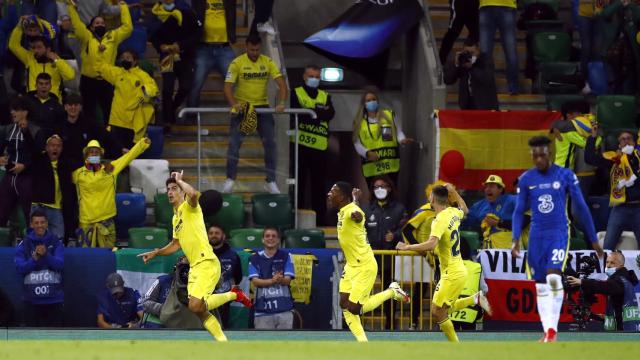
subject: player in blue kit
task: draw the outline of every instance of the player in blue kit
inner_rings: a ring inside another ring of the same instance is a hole
[[[567,195],[576,205],[576,215],[580,223],[584,224],[587,238],[592,244],[599,257],[603,257],[603,251],[597,240],[595,229],[589,210],[581,193],[577,176],[570,170],[553,164],[550,155],[550,139],[540,135],[529,140],[534,167],[521,175],[518,182],[517,199],[512,221],[513,242],[512,249],[512,257],[519,257],[520,239],[525,211],[531,210],[531,224],[527,256],[527,276],[536,281],[537,307],[545,334],[540,342],[556,342],[557,327],[564,297],[562,278],[569,248],[569,221],[567,213]]]

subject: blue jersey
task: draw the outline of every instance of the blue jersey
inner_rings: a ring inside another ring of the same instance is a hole
[[[576,216],[581,224],[585,224],[586,236],[589,241],[593,242],[597,241],[594,225],[587,206],[581,192],[577,177],[571,170],[554,165],[543,173],[536,168],[526,171],[519,179],[517,191],[516,207],[513,216],[512,230],[514,239],[519,239],[521,234],[524,215],[525,211],[531,209],[531,232],[542,230],[555,230],[567,232],[569,223],[567,211],[567,198],[569,194],[576,207]]]

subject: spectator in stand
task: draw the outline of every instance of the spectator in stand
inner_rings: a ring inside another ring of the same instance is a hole
[[[9,99],[6,86],[4,79],[4,72],[7,61],[5,57],[7,54],[7,40],[12,30],[15,26],[18,20],[16,7],[14,4],[14,0],[9,0],[7,6],[0,8],[1,15],[0,18],[0,125],[10,123],[9,110]]]
[[[198,25],[194,11],[190,7],[176,5],[175,0],[164,0],[159,2],[152,8],[152,12],[161,24],[150,39],[154,47],[160,56],[160,68],[162,75],[162,116],[166,134],[170,129],[170,125],[175,123],[176,111],[184,102],[192,88],[194,73],[195,52],[199,40],[195,35],[198,31]],[[178,89],[174,96],[175,80],[178,80]]]
[[[28,133],[26,134],[27,141],[31,144],[33,156],[32,203],[31,212],[39,211],[45,214],[48,220],[49,231],[58,238],[66,240],[73,235],[78,223],[77,202],[76,190],[71,178],[72,171],[77,168],[72,159],[62,156],[63,150],[63,141],[58,135],[54,135],[47,139],[44,153],[40,151]]]
[[[506,71],[508,87],[508,90],[511,95],[516,95],[520,92],[518,80],[518,63],[516,41],[517,9],[516,0],[479,0],[479,24],[481,53],[486,54],[491,64],[493,61],[494,37],[497,29],[500,31],[500,36],[504,52],[507,65]]]
[[[138,56],[133,50],[125,50],[120,57],[120,66],[115,66],[99,61],[96,65],[96,70],[99,75],[115,87],[115,92],[108,122],[113,140],[119,142],[123,150],[129,149],[145,135],[148,123],[152,120],[154,113],[153,99],[158,95],[158,87],[153,78],[143,70],[138,67]]]
[[[485,198],[475,203],[469,210],[465,222],[472,230],[478,232],[483,240],[483,248],[511,249],[512,242],[511,221],[516,199],[514,195],[505,193],[505,185],[501,177],[497,175],[490,175],[483,184]]]
[[[326,200],[323,192],[328,186],[326,177],[328,160],[329,122],[333,119],[335,112],[330,95],[326,91],[319,89],[320,81],[320,68],[316,65],[306,65],[303,77],[304,85],[295,88],[290,97],[290,108],[304,108],[316,111],[317,119],[312,119],[310,115],[298,114],[298,141],[299,145],[298,164],[298,195],[299,207],[303,209],[313,209],[316,213],[316,222],[320,224],[324,223],[323,219],[326,212]],[[292,145],[290,152],[291,173],[295,172],[294,145]],[[291,127],[295,126],[294,115],[291,115]],[[307,200],[307,193],[310,197],[310,201]],[[291,138],[293,144],[295,139]]]
[[[275,35],[276,33],[275,29],[271,20],[273,5],[275,0],[253,0],[255,12],[253,21],[250,29],[250,33],[267,33],[271,35]]]
[[[51,132],[56,126],[56,120],[61,118],[64,111],[59,99],[55,94],[51,92],[52,87],[51,80],[51,76],[47,73],[44,72],[37,75],[36,80],[36,90],[28,92],[26,99],[30,101],[30,121],[46,131]]]
[[[64,156],[82,164],[84,161],[83,150],[90,139],[96,139],[100,143],[105,145],[107,158],[116,158],[122,155],[121,148],[117,148],[113,143],[112,138],[103,125],[99,124],[94,118],[86,117],[82,110],[83,108],[83,97],[77,94],[69,94],[64,101],[64,108],[65,112],[62,116],[62,118],[57,120],[56,134],[60,135],[64,143]]]
[[[237,166],[239,158],[239,151],[246,133],[241,130],[242,119],[251,117],[251,107],[260,108],[268,108],[267,89],[269,76],[276,82],[278,89],[278,103],[275,108],[276,113],[282,113],[287,99],[287,85],[277,65],[268,57],[261,54],[261,37],[249,35],[246,40],[246,53],[237,57],[230,65],[225,81],[224,88],[225,97],[236,115],[232,116],[231,120],[229,146],[227,153],[227,178],[223,186],[222,193],[228,193],[232,191],[237,174]],[[264,160],[266,168],[266,183],[264,187],[267,192],[274,194],[280,193],[275,180],[276,160],[275,123],[273,114],[263,114],[257,114],[257,129],[262,141],[264,149]]]
[[[58,10],[57,12],[56,0],[22,0],[22,15],[36,15],[52,24],[56,23]]]
[[[402,240],[402,229],[408,219],[408,215],[405,206],[397,201],[395,183],[387,176],[383,175],[374,177],[371,186],[370,192],[372,195],[367,206],[363,208],[365,215],[365,223],[367,238],[372,249],[377,250],[394,250],[398,242]],[[386,289],[392,281],[393,274],[392,269],[392,261],[390,257],[376,255],[376,260],[378,264],[378,271],[382,279],[382,288]],[[383,311],[385,315],[385,329],[391,329],[392,314],[394,311],[393,301],[389,306],[383,306]]]
[[[605,2],[593,0],[576,0],[571,2],[574,6],[575,18],[580,41],[580,70],[586,82],[588,79],[588,66],[589,62],[600,58],[602,43],[602,37],[596,26],[597,22],[594,15],[600,13]],[[591,91],[587,84],[583,91],[587,93]]]
[[[456,52],[454,60],[446,64],[444,68],[444,80],[447,85],[455,84],[459,79],[458,102],[460,109],[465,110],[498,110],[499,108],[495,79],[495,72],[493,63],[491,57],[481,51],[477,43],[474,39],[468,38],[465,41],[462,51]]]
[[[75,75],[73,79],[64,82],[65,92],[71,92],[78,93],[80,90],[80,68],[81,48],[81,44],[74,33],[73,27],[69,14],[65,14],[60,16],[58,23],[60,24],[60,31],[56,39],[56,48],[61,59],[63,59],[74,69]]]
[[[362,172],[369,185],[375,176],[387,174],[396,184],[400,167],[399,144],[405,145],[413,142],[413,139],[406,137],[396,120],[395,113],[391,108],[381,108],[379,90],[374,87],[366,87],[364,91],[354,123],[353,136],[353,141],[356,152],[362,157]]]
[[[107,31],[104,18],[100,16],[93,17],[87,26],[80,18],[75,3],[71,0],[67,0],[68,9],[76,36],[81,44],[81,78],[80,87],[85,100],[85,110],[89,117],[98,116],[98,109],[100,110],[105,124],[109,118],[114,91],[114,87],[97,73],[97,66],[99,62],[114,65],[116,58],[119,44],[130,36],[133,29],[131,18],[127,4],[123,1],[119,2],[120,8],[121,24],[118,28]]]
[[[34,138],[38,148],[42,149],[45,142],[45,136],[39,127],[29,122],[29,109],[28,102],[23,98],[18,97],[12,100],[10,108],[13,123],[4,127],[0,133],[0,154],[4,154],[6,148],[7,156],[0,157],[0,166],[5,166],[6,173],[0,182],[0,226],[5,226],[16,205],[20,205],[25,219],[29,219],[32,196],[32,170],[31,172],[33,154],[31,148],[27,142],[25,134],[29,133]]]
[[[598,134],[598,126],[594,124],[591,131],[591,135],[587,140],[585,152],[585,160],[588,164],[609,170],[610,198],[610,207],[612,207],[608,220],[604,244],[604,248],[608,250],[615,250],[620,240],[620,235],[625,228],[632,228],[640,247],[640,181],[637,180],[640,175],[640,151],[635,147],[636,142],[632,133],[628,131],[623,131],[618,135],[619,149],[615,152],[607,152],[603,154],[597,154],[595,145]]]
[[[197,48],[195,58],[195,72],[193,85],[187,101],[187,107],[200,107],[200,92],[211,71],[215,69],[224,77],[227,73],[229,66],[234,59],[235,54],[230,44],[236,43],[236,0],[192,0],[192,5],[200,27],[197,32],[193,35],[200,43]]]
[[[255,313],[254,324],[256,329],[293,329],[293,299],[290,289],[290,282],[295,276],[293,262],[289,253],[285,250],[280,249],[280,238],[278,229],[266,227],[264,231],[262,241],[264,246],[263,250],[251,256],[249,260],[249,278],[256,290],[254,305]]]
[[[72,179],[77,188],[79,207],[79,228],[77,236],[83,247],[102,247],[111,248],[115,246],[116,234],[114,219],[116,214],[115,194],[116,190],[116,179],[119,173],[125,169],[131,161],[135,159],[150,146],[149,138],[142,138],[130,151],[108,164],[102,164],[101,159],[104,155],[104,150],[96,140],[91,140],[83,151],[85,158],[85,165],[72,172]]]
[[[121,275],[117,273],[111,273],[106,280],[106,287],[98,296],[97,323],[98,327],[105,329],[122,328],[138,328],[143,315],[143,308],[140,295],[137,290],[124,286],[124,281]]]
[[[58,237],[51,233],[48,229],[47,217],[44,212],[34,211],[30,218],[30,228],[27,234],[16,248],[15,259],[16,270],[23,279],[23,293],[25,305],[25,321],[27,326],[34,327],[59,327],[63,325],[63,308],[64,298],[62,274],[64,266],[64,246]]]
[[[46,73],[51,76],[52,91],[57,97],[58,101],[61,101],[62,87],[62,81],[71,80],[75,77],[75,72],[71,66],[64,60],[60,59],[58,55],[51,50],[51,41],[42,36],[38,36],[30,40],[31,51],[27,50],[21,45],[21,41],[25,24],[25,19],[22,19],[14,29],[9,40],[9,48],[13,53],[26,68],[29,75],[26,91],[29,92],[36,90],[37,76],[41,73]]]
[[[226,241],[224,230],[218,225],[214,224],[209,227],[208,232],[208,238],[215,254],[219,260],[221,265],[221,274],[220,279],[214,291],[219,294],[230,291],[232,287],[239,285],[242,280],[242,271],[240,259],[238,255],[229,245]],[[220,314],[220,318],[223,328],[229,328],[230,303],[227,303],[217,309]]]
[[[448,30],[443,37],[439,53],[441,64],[445,64],[453,45],[458,38],[463,28],[466,27],[468,31],[468,38],[476,42],[478,41],[479,35],[479,14],[478,10],[480,1],[476,0],[463,1],[449,0],[450,12],[450,17]]]

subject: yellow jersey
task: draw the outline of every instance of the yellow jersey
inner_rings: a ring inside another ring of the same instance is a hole
[[[353,267],[368,264],[372,261],[375,261],[372,249],[368,242],[364,222],[364,213],[359,206],[354,203],[350,203],[339,210],[338,215],[338,222],[337,226],[338,240],[346,259],[347,264]],[[360,223],[356,223],[350,216],[355,211],[361,213],[363,219]]]
[[[250,60],[246,53],[235,58],[229,66],[228,71],[226,75],[225,82],[235,84],[235,98],[241,102],[247,102],[254,106],[268,105],[267,92],[267,87],[269,76],[274,80],[282,76],[279,69],[272,59],[264,55],[260,55],[258,59],[254,62]]]
[[[459,227],[464,214],[460,209],[452,207],[448,207],[436,215],[432,223],[430,236],[436,236],[438,240],[435,250],[436,255],[438,255],[440,262],[440,268],[442,276],[449,275],[456,275],[460,273],[466,273],[466,269],[460,254],[460,240]]]
[[[216,258],[212,248],[208,241],[207,233],[204,222],[202,210],[199,204],[195,207],[191,206],[188,201],[184,201],[175,212],[172,220],[173,226],[173,237],[179,240],[182,249],[189,262],[190,266],[192,267],[205,260],[212,260]]]
[[[411,217],[406,224],[414,226],[413,235],[418,243],[422,243],[427,241],[429,237],[431,229],[431,225],[435,217],[435,212],[430,204],[426,203],[413,213]]]
[[[228,42],[225,13],[224,8],[223,0],[208,0],[205,12],[204,28],[203,41],[206,43],[224,43]]]

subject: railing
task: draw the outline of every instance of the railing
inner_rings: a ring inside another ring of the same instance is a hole
[[[281,114],[293,114],[295,119],[294,138],[295,136],[294,159],[295,163],[294,168],[294,218],[294,227],[298,228],[298,194],[299,190],[298,185],[298,173],[299,139],[298,135],[299,115],[304,114],[309,115],[314,119],[318,118],[314,110],[298,108],[296,109],[285,109]],[[197,114],[197,174],[198,178],[197,183],[197,190],[201,189],[202,146],[201,113],[221,113],[230,114],[231,108],[226,107],[222,108],[183,108],[179,113],[180,118],[188,114]],[[275,108],[255,108],[256,113],[268,113],[272,114],[276,113]]]
[[[441,64],[439,55],[438,50],[439,49],[436,40],[432,22],[427,0],[422,0],[422,6],[424,11],[423,14],[423,23],[426,30],[420,35],[424,38],[431,49],[432,54],[435,59],[435,69],[437,81],[437,85],[443,85],[443,64]]]

